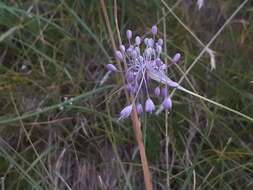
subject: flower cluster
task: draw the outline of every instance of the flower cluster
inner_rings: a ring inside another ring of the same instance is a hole
[[[155,110],[155,104],[151,98],[151,94],[155,96],[159,99],[163,98],[162,105],[164,109],[171,109],[172,105],[171,99],[168,93],[168,87],[176,88],[180,85],[167,77],[167,72],[168,66],[162,61],[161,57],[163,50],[163,40],[158,38],[157,37],[158,31],[157,26],[153,26],[151,30],[152,36],[151,38],[146,38],[142,39],[140,36],[136,36],[133,40],[132,30],[127,30],[126,35],[128,41],[126,45],[121,44],[118,51],[115,52],[116,57],[119,61],[123,62],[125,66],[125,70],[124,74],[126,83],[125,87],[128,91],[134,98],[132,104],[126,106],[120,113],[119,119],[123,119],[129,117],[132,111],[134,102],[137,113],[140,114],[144,111],[151,113]],[[178,53],[173,56],[171,63],[176,64],[180,59],[181,55]],[[112,64],[108,64],[107,69],[111,72],[116,72],[119,70]],[[157,85],[152,87],[151,81],[156,81]],[[142,101],[144,97],[145,101]]]

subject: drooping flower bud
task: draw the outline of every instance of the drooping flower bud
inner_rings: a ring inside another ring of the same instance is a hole
[[[148,57],[150,57],[152,54],[152,50],[154,49],[150,48],[146,48],[145,52]]]
[[[151,37],[150,39],[148,39],[147,43],[148,47],[153,47],[154,43],[154,41]]]
[[[138,55],[142,54],[141,53],[140,50],[140,46],[139,48],[138,46],[134,48]]]
[[[170,97],[171,96],[169,96],[165,98],[162,104],[164,109],[171,109],[172,107],[172,101]]]
[[[134,58],[136,58],[138,54],[136,50],[134,48],[131,53],[131,56]]]
[[[204,0],[198,0],[197,3],[199,11],[201,8],[202,8],[204,4]]]
[[[120,45],[120,49],[123,54],[125,51],[125,46],[124,45]]]
[[[126,33],[127,38],[129,41],[132,37],[132,31],[131,30],[127,30]]]
[[[153,102],[150,98],[148,98],[145,103],[145,111],[150,113],[154,111],[155,110],[155,106]]]
[[[157,86],[154,91],[154,94],[157,96],[159,96],[161,92],[160,88],[161,87]]]
[[[135,39],[135,43],[138,47],[141,43],[141,38],[138,36],[137,35]]]
[[[116,53],[115,54],[117,59],[121,61],[123,60],[123,56],[121,52],[120,51],[116,51]]]
[[[112,64],[107,64],[106,67],[108,70],[113,72],[117,71],[117,68]]]
[[[167,87],[163,87],[161,90],[161,96],[165,98],[166,97],[168,96],[168,91]]]
[[[156,50],[158,54],[161,54],[162,50],[162,47],[158,44],[157,43]]]
[[[172,59],[172,63],[175,64],[180,60],[181,56],[181,54],[180,53],[176,53]]]
[[[161,47],[163,44],[163,39],[159,39],[158,42],[158,43]]]
[[[141,104],[139,103],[137,103],[136,108],[136,110],[139,115],[143,112],[143,108]]]
[[[132,104],[130,105],[129,105],[122,109],[122,112],[121,110],[119,120],[124,119],[130,116],[130,115],[132,111],[132,106],[133,108]]]
[[[152,27],[151,31],[153,35],[157,35],[158,29],[156,25],[152,26]]]
[[[127,89],[129,93],[134,93],[132,94],[136,93],[137,89],[135,85],[131,83],[129,83],[126,85],[126,89]]]
[[[148,38],[145,38],[144,41],[144,43],[147,47],[148,43]]]
[[[132,92],[133,88],[131,84],[130,83],[125,86],[126,89],[129,93]]]
[[[128,71],[126,74],[126,78],[128,82],[130,82],[134,80],[134,73],[132,71]]]

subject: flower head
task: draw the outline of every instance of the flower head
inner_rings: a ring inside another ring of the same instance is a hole
[[[170,79],[167,74],[168,65],[164,63],[161,56],[163,52],[163,45],[164,43],[162,39],[158,38],[157,39],[158,31],[157,25],[151,28],[152,38],[147,37],[143,40],[139,35],[134,38],[131,30],[126,30],[127,43],[119,45],[119,50],[115,52],[116,58],[120,61],[124,63],[126,69],[124,74],[126,83],[125,86],[128,91],[132,96],[134,102],[142,102],[139,100],[143,99],[143,96],[147,98],[145,105],[145,112],[152,112],[156,109],[153,101],[150,97],[150,89],[154,89],[152,86],[152,81],[159,84],[157,86],[163,86],[166,90],[170,87],[174,88],[178,88],[179,84]],[[129,116],[132,109],[131,105],[126,107],[122,110],[120,114],[120,118],[125,118]],[[165,99],[163,103],[165,107],[171,107],[172,104],[170,103],[171,99],[166,98],[168,93],[163,95]],[[178,52],[172,59],[172,65],[178,62],[181,56]],[[163,94],[159,87],[156,87],[154,93],[159,99],[160,94]],[[136,109],[139,114],[143,111],[140,103],[136,104]],[[111,70],[112,68],[114,67],[110,66]]]

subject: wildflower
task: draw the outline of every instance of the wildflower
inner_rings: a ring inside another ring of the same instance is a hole
[[[159,86],[155,88],[154,93],[156,96],[159,96],[161,91]]]
[[[125,46],[124,45],[120,45],[120,49],[123,54],[125,51]]]
[[[174,64],[178,63],[179,59],[180,61],[181,55],[180,53],[176,53],[172,59],[172,63]]]
[[[158,83],[157,87],[155,88],[154,93],[157,97],[158,96],[162,95],[165,99],[163,103],[166,107],[171,107],[172,103],[171,104],[167,98],[167,91],[165,94],[160,88],[161,84],[167,90],[168,87],[176,88],[180,87],[178,83],[170,79],[167,75],[167,71],[168,65],[164,63],[161,57],[163,50],[163,39],[157,38],[158,30],[157,26],[154,26],[151,28],[152,38],[146,37],[143,41],[139,35],[134,38],[131,30],[126,30],[126,36],[128,41],[125,45],[121,44],[118,49],[115,53],[116,58],[120,61],[124,63],[126,69],[124,72],[125,80],[126,82],[125,87],[130,94],[132,95],[133,99],[133,103],[140,102],[144,95],[147,99],[145,105],[145,112],[153,112],[155,109],[155,105],[153,101],[150,97],[150,90],[152,85],[152,81]],[[132,108],[131,104],[123,109],[120,113],[120,119],[124,119],[130,115]],[[172,65],[178,62],[181,56],[178,52],[174,56],[172,60]],[[138,103],[136,105],[136,111],[140,114],[143,110],[142,105]],[[115,68],[110,65],[108,69],[114,71],[116,67]]]
[[[113,72],[117,71],[117,68],[112,64],[107,64],[106,67],[108,70]]]
[[[139,102],[136,106],[136,110],[138,114],[141,114],[143,112],[143,108],[141,104]]]
[[[199,11],[201,8],[202,8],[204,4],[204,0],[198,0],[197,3]]]
[[[161,46],[163,45],[163,39],[159,39],[157,43]]]
[[[132,31],[131,30],[127,30],[126,34],[129,41],[132,37]]]
[[[161,89],[161,93],[162,97],[165,97],[163,98],[167,97],[168,93],[168,91],[167,87],[165,87]]]
[[[122,61],[123,60],[123,56],[121,52],[120,51],[116,51],[116,56],[118,60]]]
[[[137,35],[135,39],[135,43],[138,47],[141,43],[141,38],[138,36]]]
[[[163,102],[163,104],[162,104],[164,109],[171,109],[172,107],[172,101],[170,97],[171,96],[169,96],[165,98]]]
[[[130,116],[130,113],[131,115],[133,105],[132,104],[127,106],[123,109],[122,110],[120,113],[120,115],[119,120],[124,119]]]
[[[151,31],[153,35],[157,35],[158,30],[157,26],[153,25],[155,26],[152,26]]]
[[[155,110],[155,106],[153,102],[150,98],[148,98],[145,103],[145,110],[146,112],[150,112],[150,113],[154,111]]]

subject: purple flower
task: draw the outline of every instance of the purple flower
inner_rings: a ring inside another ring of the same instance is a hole
[[[169,96],[165,98],[162,104],[164,109],[171,109],[172,107],[172,101],[170,97],[171,96]]]
[[[123,56],[121,52],[120,51],[116,51],[116,53],[115,54],[117,59],[121,61],[123,60]]]
[[[152,26],[152,27],[151,31],[153,35],[157,35],[158,29],[156,25]]]
[[[106,67],[108,70],[113,72],[117,71],[117,68],[112,64],[107,64]]]
[[[202,8],[204,4],[204,0],[198,0],[197,3],[199,11],[201,8]]]
[[[162,97],[165,97],[163,98],[167,97],[168,93],[168,91],[167,87],[165,87],[161,89],[161,93]]]
[[[148,38],[146,38],[144,39],[144,43],[147,47]]]
[[[172,59],[172,63],[175,64],[180,60],[181,56],[181,54],[180,53],[176,53]]]
[[[130,105],[129,105],[122,109],[122,112],[121,110],[119,120],[124,119],[130,116],[130,115],[132,111],[132,106],[133,108],[132,104]]]
[[[124,45],[120,45],[120,49],[123,54],[125,51],[125,46]]]
[[[132,37],[132,31],[131,30],[127,30],[126,35],[128,40],[130,40]]]
[[[143,108],[141,104],[139,103],[137,103],[136,108],[137,113],[140,114],[143,112]]]
[[[147,40],[147,43],[148,47],[153,47],[154,43],[154,40],[151,38]]]
[[[137,35],[135,39],[135,43],[138,47],[141,43],[141,38],[138,36]]]
[[[135,93],[137,89],[136,90],[136,86],[134,86],[134,84],[129,83],[126,85],[126,89],[127,89],[129,93]]]
[[[154,93],[156,96],[160,96],[160,93],[161,91],[159,86],[157,86],[154,91]]]
[[[163,40],[161,39],[159,39],[157,43],[161,46],[163,45]]]
[[[154,111],[155,110],[155,106],[153,102],[150,98],[148,98],[145,103],[145,111],[150,113]]]
[[[130,71],[126,73],[126,80],[129,82],[133,81],[135,77],[134,78],[134,73],[131,71]]]
[[[168,77],[167,72],[168,65],[164,63],[161,57],[163,50],[163,43],[164,45],[163,39],[157,38],[158,32],[157,26],[153,26],[151,30],[152,35],[151,38],[147,37],[142,41],[140,36],[134,36],[134,42],[130,42],[133,37],[133,34],[131,30],[127,30],[126,34],[128,41],[128,43],[120,45],[119,51],[114,52],[118,60],[124,63],[124,67],[125,69],[124,74],[126,83],[125,87],[133,98],[133,103],[136,103],[136,111],[139,112],[143,109],[141,104],[135,102],[140,102],[143,98],[147,98],[145,105],[145,112],[152,112],[156,109],[153,100],[149,97],[153,94],[158,97],[162,95],[164,98],[162,105],[165,107],[172,107],[171,98],[169,103],[167,88],[170,87],[174,88],[178,88],[181,86],[176,82],[175,82]],[[132,109],[127,107],[122,110],[121,114],[121,118],[125,118],[131,114],[126,112]],[[178,52],[174,56],[172,60],[172,64],[176,63],[180,60],[181,56]],[[153,82],[155,82],[157,87],[155,88],[153,93],[150,94],[150,88],[152,90]],[[166,87],[166,91],[158,87],[162,85]],[[107,69],[112,70],[118,69],[111,66]]]

